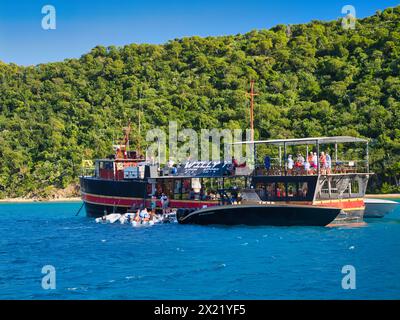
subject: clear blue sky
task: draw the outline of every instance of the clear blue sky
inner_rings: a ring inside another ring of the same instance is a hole
[[[194,35],[205,36],[244,33],[254,29],[269,28],[277,24],[291,24],[308,22],[312,20],[332,20],[342,17],[341,9],[344,5],[351,4],[356,8],[356,13],[359,18],[374,14],[376,10],[398,5],[400,0],[327,0],[296,1],[288,0],[175,0],[67,0],[0,0],[0,61],[11,62],[23,65],[28,65],[79,57],[97,45],[123,45],[131,43],[164,43],[171,39]],[[42,30],[41,21],[44,16],[41,12],[42,7],[49,4],[56,8],[57,30]]]

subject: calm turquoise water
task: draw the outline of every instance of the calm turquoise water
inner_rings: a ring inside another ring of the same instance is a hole
[[[96,224],[93,219],[75,215],[81,203],[38,203],[34,204],[0,204],[0,298],[5,299],[283,299],[400,299],[400,210],[382,219],[370,220],[366,227],[337,229],[306,227],[212,227],[172,225],[160,225],[141,229],[119,224],[107,225]],[[42,277],[41,269],[45,265],[53,265],[56,270],[56,290],[44,290],[41,285]],[[344,265],[353,265],[356,270],[356,290],[343,290],[341,284],[343,275],[341,271]]]

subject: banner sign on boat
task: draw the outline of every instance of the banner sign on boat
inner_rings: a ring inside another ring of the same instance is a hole
[[[196,161],[192,162],[188,162],[182,166],[177,168],[177,175],[180,176],[203,177],[213,177],[226,175],[226,174],[230,167],[230,164],[225,162],[219,161]]]

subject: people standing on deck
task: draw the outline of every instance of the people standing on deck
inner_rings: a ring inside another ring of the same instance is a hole
[[[169,159],[167,163],[167,167],[170,169],[173,167],[174,163],[175,162],[171,159]]]
[[[297,159],[296,163],[299,164],[297,165],[301,167],[304,166],[305,159],[304,158],[302,155],[303,154],[299,154],[297,155]]]
[[[326,154],[326,168],[327,174],[331,174],[331,168],[332,162],[331,157],[327,152]]]
[[[151,198],[151,211],[154,215],[156,212],[156,205],[157,207],[156,198],[157,200],[156,196],[153,195]]]
[[[311,169],[314,168],[313,155],[312,151],[311,153],[310,151],[309,154],[307,158],[307,162],[309,163]]]
[[[271,166],[271,158],[267,155],[266,157],[265,155],[264,162],[265,170],[267,170],[267,172],[270,170]]]
[[[313,159],[314,169],[317,169],[318,165],[318,157],[316,152],[314,152],[313,155]]]
[[[161,201],[162,209],[162,213],[165,214],[167,213],[168,205],[169,205],[169,201],[168,196],[164,193],[163,193],[160,199]]]
[[[298,154],[295,162],[295,166],[294,164],[296,170],[298,174],[302,174],[303,172],[305,159],[304,158],[302,155],[303,154]]]
[[[294,165],[294,161],[291,154],[290,156],[289,154],[287,162],[288,174],[292,174],[293,167]]]
[[[325,174],[326,172],[326,157],[324,152],[321,152],[320,155],[319,161],[321,172],[321,174]]]
[[[304,162],[304,169],[307,175],[311,174],[310,166],[310,162],[308,160]]]

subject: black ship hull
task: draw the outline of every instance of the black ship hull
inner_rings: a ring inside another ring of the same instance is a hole
[[[81,177],[80,179],[82,200],[85,202],[86,215],[90,217],[100,217],[105,214],[116,213],[124,214],[129,210],[136,209],[143,206],[150,209],[151,205],[151,200],[148,194],[151,190],[148,189],[149,185],[146,180],[114,180],[98,179],[90,177]],[[183,208],[197,209],[206,206],[208,207],[218,205],[217,201],[182,200],[170,199],[170,206],[172,209]],[[161,212],[161,202],[159,198],[156,201],[156,210]]]
[[[122,181],[99,179],[88,177],[81,177],[80,180],[82,199],[85,204],[86,215],[90,217],[100,217],[107,213],[126,213],[129,208],[138,207],[144,204],[147,197],[146,182],[138,180]]]
[[[217,225],[243,225],[258,226],[262,225],[277,226],[328,226],[341,212],[341,208],[332,208],[312,206],[280,205],[231,205],[229,206],[221,206],[203,209],[191,212],[183,210],[178,210],[177,214],[178,222],[182,224]]]

